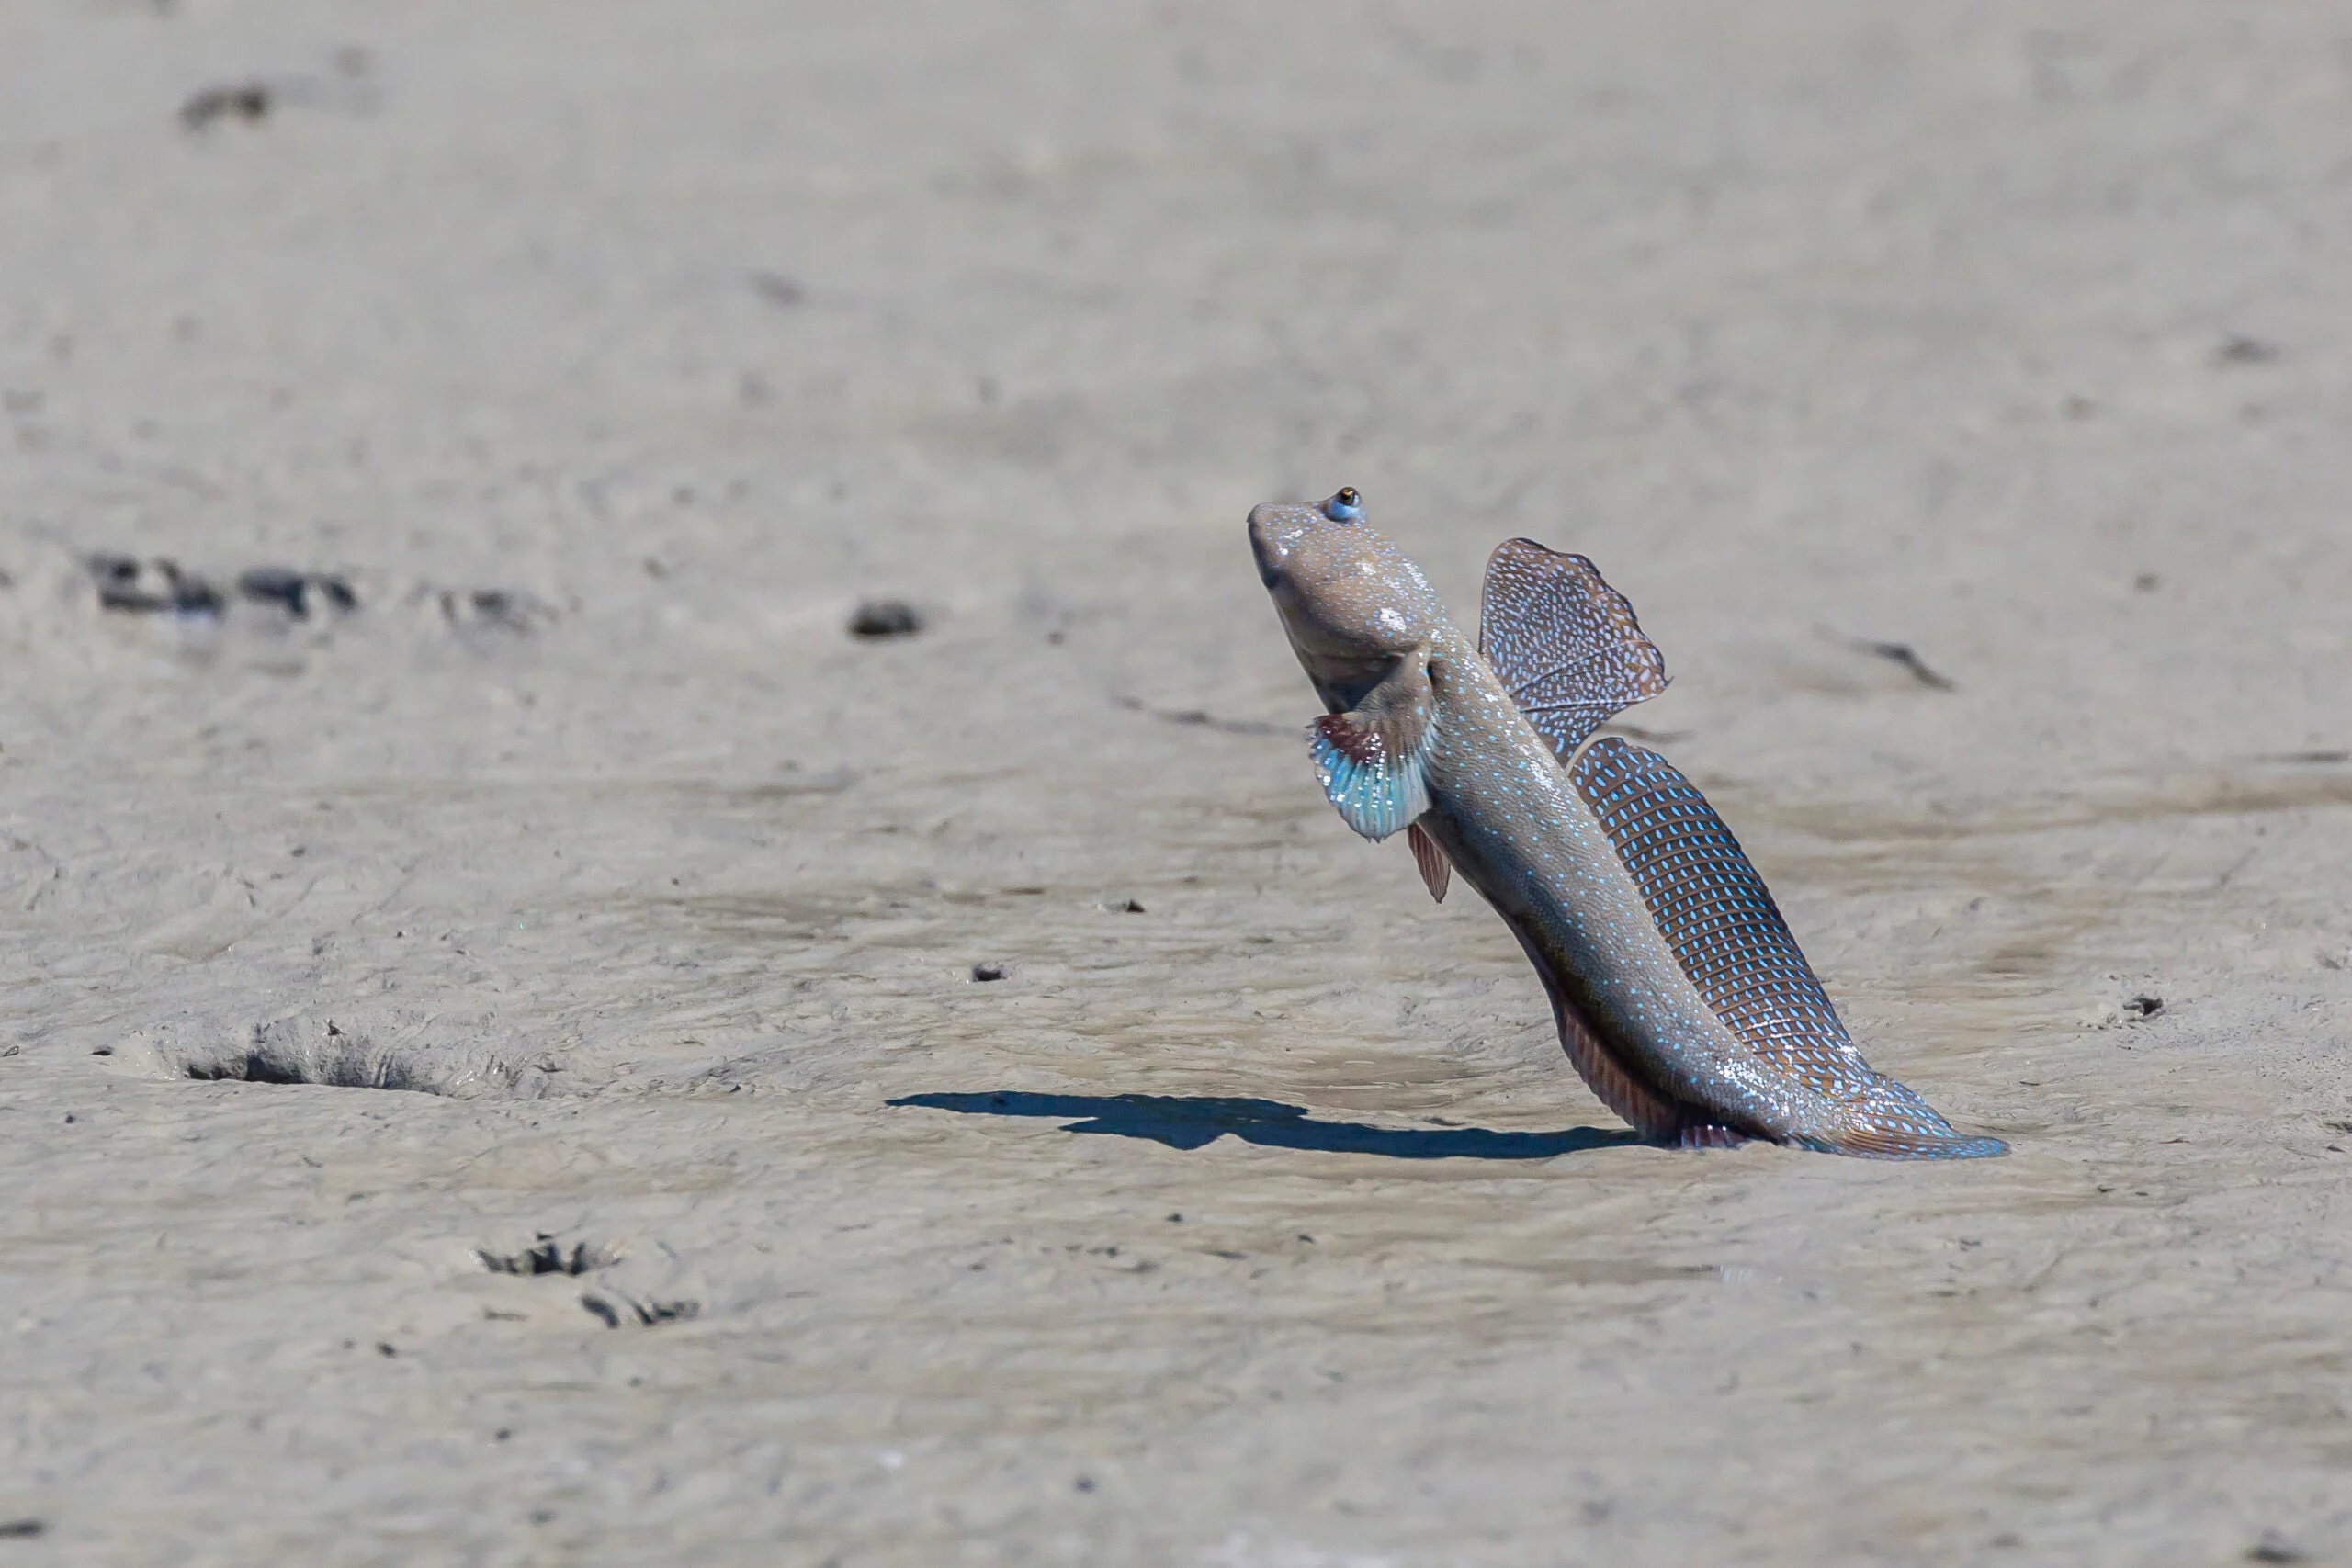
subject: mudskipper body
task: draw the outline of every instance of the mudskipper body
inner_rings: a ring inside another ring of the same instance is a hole
[[[1309,751],[1329,799],[1353,829],[1374,841],[1404,831],[1427,887],[1441,901],[1456,870],[1501,914],[1544,981],[1568,1058],[1600,1100],[1651,1141],[1690,1147],[1730,1145],[1752,1137],[1814,1150],[1882,1158],[1972,1158],[2007,1152],[1999,1139],[1960,1134],[1911,1090],[1870,1068],[1848,1034],[1756,871],[1699,791],[1657,753],[1592,732],[1613,713],[1665,690],[1664,663],[1630,609],[1586,558],[1515,538],[1498,547],[1487,568],[1477,641],[1457,629],[1417,567],[1364,522],[1359,495],[1346,488],[1318,505],[1261,504],[1248,519],[1252,552],[1290,640],[1329,712],[1309,728]]]

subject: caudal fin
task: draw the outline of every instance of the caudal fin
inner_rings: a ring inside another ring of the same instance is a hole
[[[1958,1159],[1993,1157],[2007,1154],[2009,1145],[1996,1137],[1963,1134],[1953,1128],[1906,1087],[1881,1077],[1874,1090],[1849,1106],[1842,1126],[1827,1134],[1809,1134],[1799,1140],[1804,1146],[1823,1152],[1878,1159]]]
[[[1878,1159],[1959,1159],[1996,1157],[2009,1153],[2008,1145],[2002,1140],[1992,1136],[1962,1134],[1954,1130],[1939,1135],[1866,1128],[1825,1138],[1805,1138],[1804,1145],[1820,1152]]]

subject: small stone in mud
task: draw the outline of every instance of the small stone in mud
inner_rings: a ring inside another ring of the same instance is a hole
[[[205,130],[216,120],[233,117],[251,124],[265,118],[273,105],[273,94],[267,84],[254,82],[237,85],[210,86],[197,93],[185,103],[178,115],[182,122],[191,132]]]
[[[2128,1018],[2143,1020],[2154,1016],[2162,1011],[2165,1006],[2163,998],[2149,995],[2139,995],[2127,999],[2123,1005],[2123,1011]]]
[[[978,983],[992,982],[1003,979],[1007,973],[1006,965],[997,963],[980,963],[973,964],[970,971],[971,981]]]
[[[2245,1551],[2244,1557],[2245,1561],[2261,1563],[2294,1563],[2307,1561],[2308,1554],[2274,1529],[2264,1531],[2256,1543]]]
[[[0,1539],[28,1539],[40,1537],[47,1531],[46,1521],[31,1517],[0,1521]]]
[[[848,629],[853,636],[864,639],[876,640],[913,636],[923,628],[923,618],[912,605],[899,600],[875,600],[862,603],[852,616]]]

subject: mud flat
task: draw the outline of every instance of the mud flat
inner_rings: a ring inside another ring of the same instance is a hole
[[[2352,1174],[2352,761],[2347,23],[2325,7],[1908,6],[882,7],[27,3],[0,15],[0,1562],[1165,1563],[1259,1568],[1645,1562],[2334,1562],[2352,1552],[2346,1182]],[[1245,510],[1349,484],[1466,615],[1487,550],[1510,534],[1589,553],[1637,605],[1677,683],[1630,717],[1705,787],[1764,870],[1872,1060],[2015,1155],[1950,1168],[1633,1146],[1565,1066],[1524,960],[1474,898],[1430,908],[1402,846],[1363,846],[1320,802],[1295,733],[1313,705],[1249,566]]]

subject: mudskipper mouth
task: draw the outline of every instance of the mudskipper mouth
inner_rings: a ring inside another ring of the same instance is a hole
[[[1248,526],[1250,546],[1261,583],[1270,591],[1276,587],[1282,579],[1282,569],[1273,558],[1259,521],[1253,513]]]

